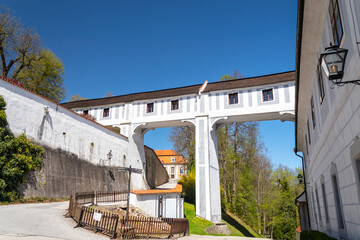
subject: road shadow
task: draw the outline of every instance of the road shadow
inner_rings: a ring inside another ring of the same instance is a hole
[[[254,235],[250,233],[247,229],[232,217],[226,213],[224,212],[222,212],[222,219],[234,227],[241,232],[244,236],[249,237],[255,237]]]

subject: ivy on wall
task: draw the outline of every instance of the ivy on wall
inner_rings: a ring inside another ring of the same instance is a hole
[[[21,197],[18,191],[19,184],[26,182],[26,176],[30,171],[39,170],[42,164],[42,155],[44,151],[42,147],[32,143],[27,139],[25,133],[15,138],[9,129],[5,111],[6,103],[1,95],[0,97],[0,201],[15,201]]]

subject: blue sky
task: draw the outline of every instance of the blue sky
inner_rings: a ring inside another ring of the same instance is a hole
[[[144,0],[122,1],[118,0],[96,1],[89,0],[83,1],[3,0],[0,5],[6,7],[27,26],[36,28],[43,41],[44,46],[53,51],[65,64],[65,84],[67,91],[66,102],[70,95],[79,94],[84,97],[91,98],[103,97],[108,92],[116,95],[178,87],[203,83],[204,81],[215,82],[223,75],[231,73],[236,69],[246,77],[256,76],[294,70],[295,66],[295,56],[297,0],[279,0],[275,1],[261,0],[214,1],[210,0]],[[294,123],[260,122],[262,136],[274,164],[282,163],[291,167],[300,166],[301,162],[293,153],[294,141]],[[172,148],[167,139],[168,128],[147,133],[145,137],[146,144],[155,149]]]

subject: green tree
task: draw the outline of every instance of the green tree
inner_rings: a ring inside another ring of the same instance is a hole
[[[17,75],[17,80],[30,90],[42,95],[54,101],[59,102],[65,97],[65,88],[63,84],[64,67],[62,61],[51,51],[47,49],[44,49],[39,52],[37,57],[38,61],[33,61],[28,65],[22,68]],[[20,67],[18,64],[15,68],[16,72]]]
[[[25,28],[19,20],[12,16],[8,10],[4,8],[0,8],[0,46],[1,68],[2,71],[1,76],[8,77],[11,72],[12,77],[16,78],[19,71],[26,66],[30,65],[32,62],[37,60],[37,56],[41,49],[40,43],[40,39],[38,35],[34,29],[29,28]],[[12,71],[16,63],[18,66],[18,71]]]
[[[41,168],[43,149],[39,146],[32,144],[26,137],[24,133],[18,137],[14,137],[7,128],[8,123],[7,123],[5,111],[6,104],[2,96],[0,96],[0,201],[14,201],[21,197],[18,191],[19,184],[26,182],[26,176],[29,171],[31,171]]]
[[[64,67],[60,59],[53,53],[49,50],[42,47],[40,37],[34,29],[30,28],[25,28],[21,22],[10,14],[8,10],[0,7],[0,46],[1,76],[7,78],[9,77],[19,81],[27,88],[48,98],[57,102],[61,101],[65,95],[65,88],[63,84]]]
[[[171,129],[169,136],[169,141],[171,141],[175,150],[175,151],[188,158],[188,167],[189,169],[195,165],[195,131],[193,127],[188,126],[184,126],[182,127],[175,127]]]

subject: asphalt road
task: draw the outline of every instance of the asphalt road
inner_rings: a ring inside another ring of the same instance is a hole
[[[68,202],[57,202],[53,203],[20,204],[12,205],[0,206],[0,240],[10,240],[17,239],[36,240],[34,239],[43,240],[57,239],[82,240],[108,240],[108,237],[99,235],[82,228],[74,228],[75,224],[74,220],[70,218],[65,218],[63,215],[67,212]]]

